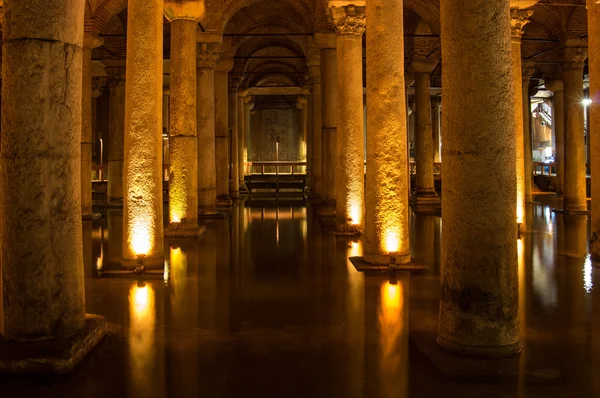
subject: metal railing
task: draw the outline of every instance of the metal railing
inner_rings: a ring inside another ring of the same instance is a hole
[[[287,175],[306,174],[306,170],[307,162],[295,161],[255,161],[253,162],[245,162],[246,169],[250,175]]]

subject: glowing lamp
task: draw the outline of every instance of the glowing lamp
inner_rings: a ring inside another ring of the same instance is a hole
[[[351,225],[359,225],[361,222],[361,212],[359,206],[355,205],[352,205],[350,209],[350,213],[349,218]]]
[[[136,255],[146,255],[150,250],[150,237],[147,228],[141,226],[137,226],[139,227],[134,228],[131,245],[133,250]]]
[[[582,101],[582,102],[585,107],[586,107],[590,106],[593,102],[592,99],[588,98],[587,98]]]
[[[399,235],[395,232],[387,232],[385,236],[385,251],[389,253],[397,253],[399,250],[400,242]]]

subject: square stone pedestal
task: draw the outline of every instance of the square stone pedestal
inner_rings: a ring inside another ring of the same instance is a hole
[[[440,212],[441,208],[441,198],[438,196],[420,196],[413,194],[410,198],[410,205],[416,213],[423,214],[436,214]]]
[[[68,338],[35,342],[18,342],[6,341],[0,338],[0,374],[19,375],[41,374],[58,375],[67,373],[73,370],[83,359],[103,338],[107,332],[106,320],[102,317],[88,314],[86,318],[86,323],[84,328],[74,335]]]
[[[178,226],[175,224],[171,224],[164,228],[164,236],[167,237],[180,238],[187,237],[192,238],[202,236],[206,230],[206,226],[200,226],[193,228],[186,228],[182,226]]]
[[[419,272],[426,271],[429,267],[424,263],[413,259],[410,263],[406,264],[384,265],[372,264],[365,262],[364,257],[350,257],[349,259],[357,271],[362,272],[366,272],[375,271],[379,272],[394,271],[415,272]]]

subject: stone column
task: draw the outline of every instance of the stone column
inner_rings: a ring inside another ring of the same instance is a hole
[[[518,301],[516,194],[516,162],[514,121],[515,117],[514,96],[511,89],[513,82],[511,70],[510,0],[471,0],[445,0],[441,3],[441,44],[444,49],[443,83],[444,87],[444,110],[443,114],[444,138],[442,154],[444,162],[444,179],[442,201],[444,220],[442,239],[442,270],[438,343],[447,350],[459,354],[481,357],[501,357],[513,355],[520,351],[518,323]],[[489,170],[495,170],[493,184],[490,184]]]
[[[525,228],[525,178],[526,180],[525,167],[524,133],[523,124],[523,106],[522,89],[523,85],[522,72],[521,38],[524,32],[524,27],[529,23],[533,10],[527,10],[511,9],[512,69],[513,85],[512,83],[515,111],[515,120],[513,120],[513,124],[516,135],[516,179],[517,195],[516,218],[520,227]]]
[[[228,118],[229,126],[231,133],[231,175],[229,187],[229,192],[232,199],[240,199],[240,175],[239,158],[238,154],[239,144],[238,115],[237,109],[238,103],[237,87],[239,83],[239,79],[229,78]]]
[[[434,181],[433,158],[433,137],[431,111],[431,103],[430,88],[431,74],[437,65],[439,60],[434,60],[416,59],[411,64],[411,71],[415,74],[416,86],[415,95],[416,99],[415,132],[416,189],[411,199],[418,212],[434,212],[436,208],[440,207],[441,203],[440,199],[435,190]]]
[[[218,206],[230,207],[232,203],[229,193],[229,122],[228,111],[229,107],[228,88],[229,81],[227,76],[233,67],[233,59],[220,59],[215,71],[215,136],[216,158],[216,176],[217,180],[216,185],[217,202]]]
[[[216,148],[215,137],[215,95],[214,72],[219,56],[219,45],[215,43],[201,43],[199,47],[197,68],[197,124],[198,166],[198,202],[200,215],[216,215],[216,159],[215,152]]]
[[[563,50],[563,73],[565,108],[565,145],[564,188],[563,211],[570,213],[587,211],[586,188],[586,155],[584,139],[584,112],[582,103],[583,95],[583,69],[585,60],[587,56],[587,48],[579,41],[567,41]]]
[[[433,153],[434,163],[441,163],[441,122],[440,117],[441,97],[435,95],[432,99],[432,114],[433,136]]]
[[[119,68],[113,68],[109,70],[110,102],[109,129],[108,166],[108,187],[107,200],[109,205],[123,205],[123,174],[124,152],[125,105],[125,72]]]
[[[367,95],[369,102],[367,113],[367,186],[365,224],[365,261],[380,264],[404,264],[410,262],[409,223],[409,209],[408,204],[409,180],[406,121],[406,113],[401,110],[406,109],[404,69],[403,10],[403,1],[369,0],[367,4]]]
[[[308,135],[308,97],[302,94],[297,96],[297,100],[296,107],[300,110],[301,114],[301,138],[300,153],[299,160],[307,163],[307,159]]]
[[[337,136],[338,83],[337,72],[337,50],[329,48],[324,50],[322,54],[323,98],[323,167],[323,199],[327,205],[334,205],[336,201],[336,161],[335,156],[336,152]]]
[[[246,191],[245,184],[245,178],[244,180],[245,172],[244,148],[245,134],[245,92],[238,92],[238,98],[237,115],[238,119],[237,123],[238,129],[238,155],[239,175],[239,179],[240,191]]]
[[[12,341],[10,350],[4,350],[0,364],[3,373],[64,373],[70,371],[106,333],[105,321],[98,317],[86,319],[85,309],[80,176],[81,162],[80,152],[82,124],[82,83],[84,4],[80,2],[37,0],[6,0],[3,5],[2,108],[2,149],[0,155],[0,205],[1,285],[4,300],[0,309],[0,332],[5,340]],[[38,347],[35,342],[55,340],[56,345],[47,342]],[[17,342],[28,342],[25,348]]]
[[[244,127],[243,134],[244,132],[243,151],[243,160],[244,164],[248,163],[250,158],[251,138],[251,117],[254,113],[253,110],[255,105],[253,96],[246,96],[244,99],[244,110],[243,123]],[[246,167],[246,173],[251,175],[251,170]]]
[[[589,57],[588,61],[590,77],[590,81],[589,96],[592,101],[589,107],[590,147],[591,173],[593,178],[591,182],[592,184],[591,195],[592,199],[591,230],[592,242],[590,246],[592,258],[596,261],[600,260],[600,26],[597,21],[600,21],[600,4],[592,0],[588,0],[588,51]]]
[[[341,7],[330,7],[337,34],[337,61],[338,69],[337,73],[338,89],[338,129],[335,161],[336,165],[336,233],[352,234],[361,233],[364,225],[364,124],[363,101],[362,56],[362,39],[365,29],[366,20],[364,2],[356,1],[363,6],[350,5]]]
[[[312,189],[314,196],[321,197],[323,192],[323,159],[322,155],[323,149],[322,109],[321,63],[320,50],[318,56],[308,60],[310,79],[312,84],[311,93],[312,121],[313,130],[312,137]]]
[[[143,266],[162,268],[164,261],[163,243],[164,239],[163,216],[163,159],[162,114],[163,72],[163,0],[128,0],[126,92],[124,159],[124,218],[123,264],[127,268],[139,267],[143,257]]]
[[[195,236],[200,233],[198,226],[198,152],[196,118],[197,105],[196,80],[196,37],[198,28],[197,23],[202,14],[202,10],[192,9],[201,2],[188,2],[184,8],[178,1],[169,0],[165,2],[165,15],[171,23],[171,65],[169,139],[169,227],[165,232],[169,236],[187,235]]]
[[[565,129],[565,124],[564,87],[563,80],[553,80],[545,84],[546,88],[554,93],[553,122],[554,126],[555,138],[557,173],[555,181],[557,195],[562,197],[564,186],[564,175],[565,153],[564,149]]]
[[[85,219],[91,219],[92,215],[92,180],[91,176],[92,168],[92,132],[93,128],[92,105],[92,50],[102,45],[104,40],[95,33],[86,32],[84,36],[83,59],[83,69],[82,74],[83,78],[82,97],[82,120],[81,143],[81,196],[82,214]]]
[[[163,130],[162,128],[163,133],[169,134],[170,129],[169,125],[170,121],[170,90],[163,90],[163,94],[162,115],[162,122]]]
[[[531,121],[531,106],[529,92],[530,79],[535,70],[535,61],[528,61],[523,64],[523,83],[522,88],[523,120],[525,164],[525,202],[530,204],[533,200],[532,195],[533,163],[532,148]]]

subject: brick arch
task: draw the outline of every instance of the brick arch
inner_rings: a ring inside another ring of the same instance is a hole
[[[441,29],[440,26],[440,14],[439,1],[431,0],[404,0],[404,7],[413,11],[428,25],[433,33],[439,34]]]
[[[548,33],[549,38],[559,39],[567,28],[566,24],[560,12],[554,7],[543,4],[538,4],[532,8],[534,12],[532,16],[532,20],[539,22],[545,29]],[[524,30],[527,31],[527,26]]]
[[[295,10],[298,14],[303,15],[305,20],[312,22],[313,17],[312,5],[310,0],[275,0],[277,1],[269,0],[224,0],[225,4],[222,13],[223,23],[225,27],[231,19],[242,9],[255,5],[263,3],[274,3],[284,5]]]
[[[112,18],[118,14],[126,8],[127,8],[127,0],[98,0],[98,3],[93,14],[88,14],[88,9],[86,6],[85,25],[85,30],[100,33],[104,32],[109,25]]]

